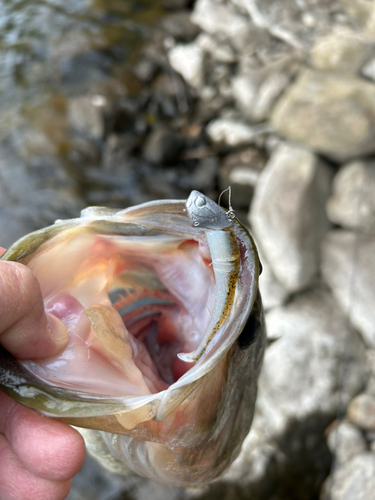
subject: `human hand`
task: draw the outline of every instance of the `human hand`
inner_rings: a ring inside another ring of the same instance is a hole
[[[76,474],[83,464],[85,449],[83,440],[79,433],[68,425],[48,419],[17,403],[0,391],[0,500],[62,500],[67,496],[70,486],[70,479]],[[68,340],[68,333],[66,327],[60,320],[44,311],[42,296],[38,281],[31,271],[23,265],[12,262],[0,261],[0,344],[19,359],[26,358],[41,358],[55,354],[65,346]],[[0,246],[0,255],[5,251]]]

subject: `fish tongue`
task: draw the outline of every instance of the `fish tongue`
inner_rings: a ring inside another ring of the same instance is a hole
[[[129,381],[144,389],[146,394],[150,393],[141,372],[133,362],[133,354],[128,332],[124,324],[120,315],[112,307],[99,304],[95,304],[84,310],[84,313],[91,323],[93,338],[92,343],[90,347],[101,353],[109,362],[123,373]]]

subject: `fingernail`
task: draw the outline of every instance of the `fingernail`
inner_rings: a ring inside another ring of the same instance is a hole
[[[67,345],[69,339],[69,335],[68,330],[65,324],[58,318],[52,314],[46,312],[48,328],[52,338],[60,351],[63,348]]]

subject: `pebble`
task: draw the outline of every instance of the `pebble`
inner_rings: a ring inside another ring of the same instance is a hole
[[[169,50],[168,55],[169,61],[173,69],[182,75],[185,81],[194,88],[200,88],[203,83],[204,61],[204,52],[197,44],[193,43],[192,44],[178,45]]]
[[[206,131],[210,139],[215,143],[223,144],[230,147],[237,147],[252,144],[256,137],[266,132],[270,129],[270,127],[262,124],[258,125],[250,125],[239,119],[222,117],[211,121],[207,126]]]
[[[354,398],[351,402],[347,410],[347,418],[354,424],[358,427],[362,429],[367,431],[371,431],[375,432],[375,397],[365,393],[363,393]]]
[[[332,193],[327,203],[327,213],[330,220],[334,223],[348,229],[359,229],[366,232],[372,232],[375,228],[375,162],[356,161],[343,166],[341,168],[334,178]]]

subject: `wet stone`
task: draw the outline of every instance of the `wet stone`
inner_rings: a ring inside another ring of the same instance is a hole
[[[375,348],[375,290],[373,285],[375,281],[375,237],[342,230],[336,230],[328,232],[323,242],[322,253],[322,274],[325,282],[329,285],[343,310],[349,312],[349,318],[352,325],[359,330],[367,346]]]
[[[332,454],[334,454],[337,465],[348,461],[365,451],[367,447],[366,442],[360,430],[354,425],[345,421],[338,424],[329,434],[327,441],[329,447]]]
[[[328,195],[331,175],[327,167],[318,161],[315,155],[307,150],[286,144],[280,144],[273,152],[270,159],[259,178],[249,216],[250,221],[257,242],[262,249],[273,272],[282,285],[290,292],[298,291],[308,286],[314,279],[318,271],[320,248],[320,243],[329,225],[323,208]]]
[[[120,170],[125,162],[129,161],[129,158],[136,147],[138,143],[138,138],[134,134],[128,133],[118,135],[113,133],[108,137],[103,150],[102,164],[104,169],[114,171]]]
[[[346,165],[341,168],[334,178],[332,194],[327,203],[327,212],[328,216],[331,221],[348,229],[359,229],[366,232],[372,232],[375,228],[375,162],[369,162],[357,161]]]
[[[375,85],[359,78],[343,75],[309,70],[304,70],[278,101],[273,111],[271,119],[272,123],[278,132],[289,139],[302,143],[326,155],[335,160],[344,161],[355,156],[371,153],[375,151]]]
[[[365,393],[359,395],[351,401],[347,411],[347,416],[350,421],[358,427],[367,431],[371,431],[375,432],[375,397]]]
[[[69,101],[68,110],[70,124],[76,131],[84,133],[97,139],[101,139],[104,134],[104,125],[103,110],[107,103],[105,96],[95,95],[93,96],[84,96],[73,98]]]

